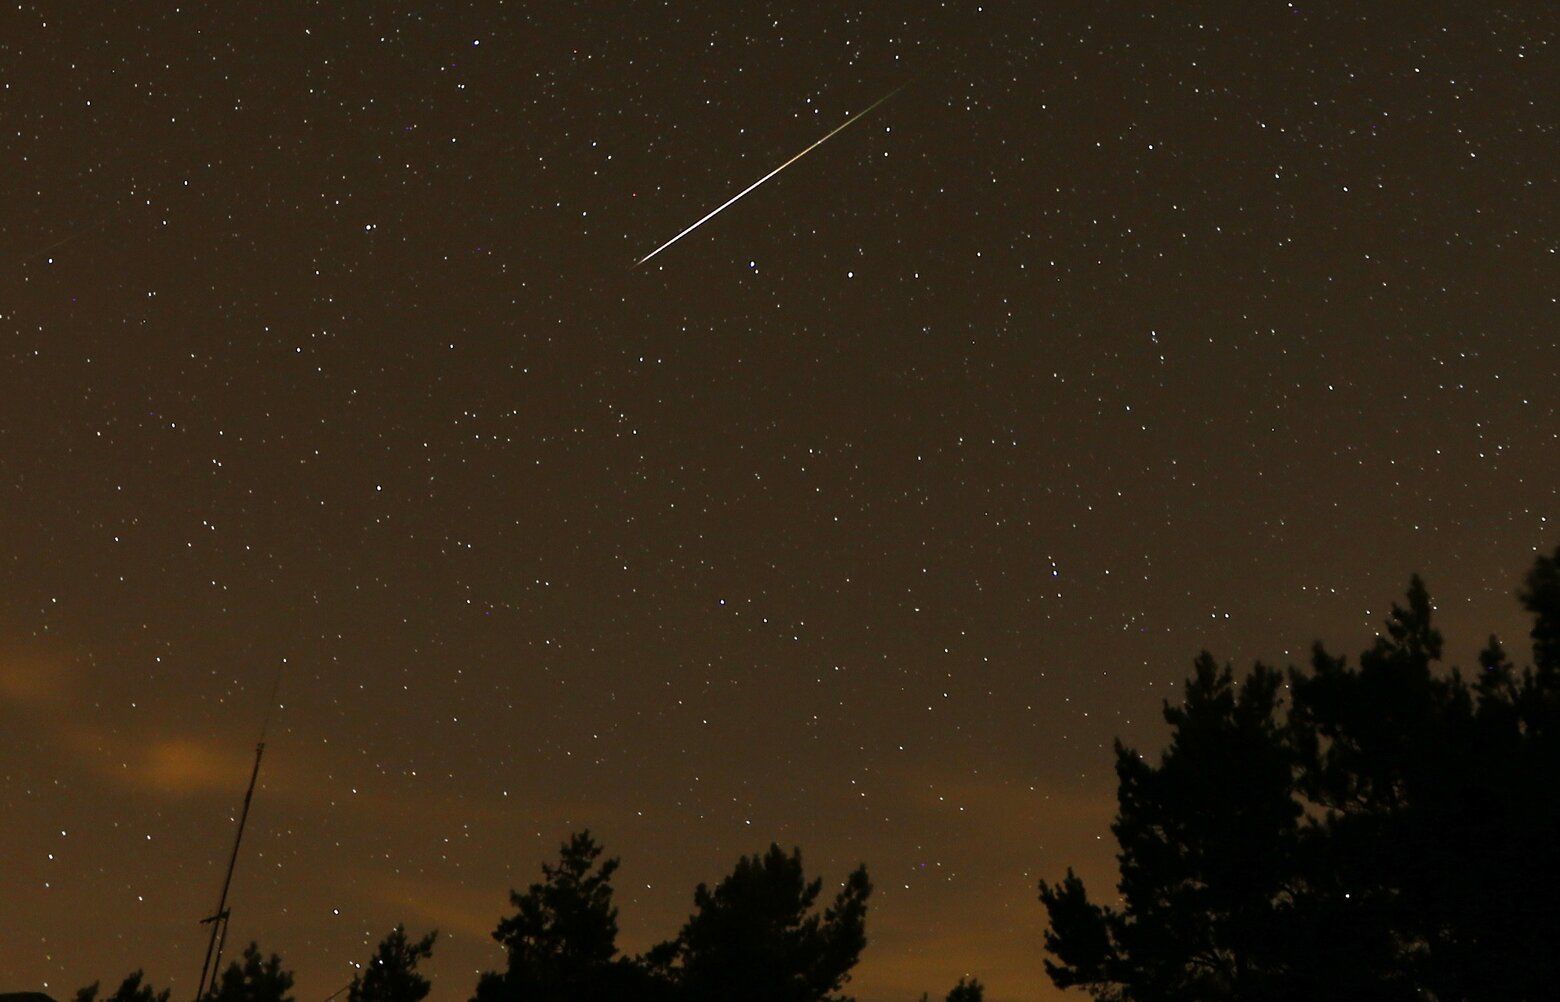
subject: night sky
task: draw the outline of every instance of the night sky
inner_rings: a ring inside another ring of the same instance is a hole
[[[1457,661],[1498,630],[1524,649],[1515,590],[1536,549],[1560,545],[1556,8],[1519,4],[1093,3],[999,5],[487,4],[28,4],[0,15],[0,989],[68,993],[143,965],[152,983],[192,993],[255,742],[278,667],[285,668],[234,894],[231,944],[257,939],[297,970],[299,1002],[336,990],[391,924],[438,929],[433,1000],[459,1002],[502,956],[487,933],[570,831],[587,826],[623,861],[617,888],[626,950],[675,935],[693,891],[771,841],[798,846],[829,889],[863,859],[877,885],[853,990],[865,1002],[908,1001],[974,973],[997,1001],[1061,998],[1044,978],[1036,881],[1075,865],[1093,888],[1113,883],[1113,737],[1158,748],[1159,713],[1202,646],[1236,662],[1301,660],[1316,637],[1350,653],[1365,645],[1414,569],[1425,573]],[[634,261],[852,115],[901,85],[895,97],[641,268]]]

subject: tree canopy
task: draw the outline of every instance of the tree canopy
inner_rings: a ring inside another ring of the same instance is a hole
[[[136,970],[126,977],[112,994],[102,999],[101,1002],[168,1002],[172,991],[166,988],[159,992],[155,991],[148,985],[144,983],[144,971]],[[100,983],[96,982],[80,989],[74,994],[75,1002],[98,1002]]]
[[[1259,664],[1240,681],[1205,652],[1196,662],[1180,705],[1163,708],[1171,739],[1155,762],[1117,742],[1118,812],[1112,829],[1119,845],[1120,907],[1095,904],[1073,872],[1039,887],[1049,918],[1046,970],[1059,987],[1080,986],[1101,999],[1166,1000],[1368,998],[1381,1000],[1538,998],[1560,975],[1555,953],[1545,947],[1559,933],[1560,799],[1553,786],[1560,769],[1560,555],[1538,558],[1519,596],[1532,618],[1533,666],[1518,672],[1492,637],[1472,679],[1440,667],[1443,645],[1426,588],[1418,576],[1355,667],[1317,645],[1308,666],[1281,674]]]
[[[620,864],[616,858],[602,859],[603,849],[586,830],[572,835],[561,848],[559,862],[543,866],[543,881],[531,885],[525,893],[510,892],[515,914],[500,921],[492,935],[507,951],[507,966],[503,972],[487,972],[480,980],[473,1002],[596,1002],[644,995],[644,972],[634,963],[617,955],[618,912],[613,903],[612,879]]]
[[[256,943],[252,942],[244,950],[241,961],[232,961],[219,977],[215,991],[207,996],[207,1002],[294,1002],[290,992],[295,981],[291,971],[283,969],[280,957],[273,952],[268,958],[262,956]]]
[[[543,880],[510,897],[516,913],[500,921],[492,937],[507,948],[507,969],[482,975],[473,1002],[698,1002],[739,997],[757,1002],[818,1002],[835,999],[865,947],[866,901],[871,889],[863,866],[850,874],[831,905],[820,914],[813,910],[823,884],[805,878],[799,850],[787,854],[773,844],[767,853],[741,858],[733,872],[713,888],[700,884],[694,895],[695,911],[677,936],[639,957],[622,957],[616,944],[618,929],[612,882],[619,866],[586,831],[575,834],[561,847],[559,863],[543,865]]]
[[[431,982],[417,971],[419,961],[431,957],[437,932],[431,932],[415,942],[408,938],[403,925],[397,925],[379,944],[373,956],[351,983],[348,994],[349,1002],[421,1002],[431,991]]]
[[[830,906],[820,915],[812,910],[822,888],[821,880],[806,880],[799,850],[786,853],[773,843],[765,854],[741,857],[733,872],[712,889],[702,884],[694,891],[695,911],[676,938],[651,952],[651,963],[676,989],[676,998],[697,1002],[742,998],[757,1002],[812,1002],[845,998],[836,994],[848,980],[866,944],[865,918],[871,887],[864,865],[851,872]]]
[[[984,1002],[984,989],[980,982],[973,978],[967,979],[961,978],[957,984],[952,988],[946,997],[945,1002]]]

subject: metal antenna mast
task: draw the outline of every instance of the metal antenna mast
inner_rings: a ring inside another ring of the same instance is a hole
[[[196,1002],[215,992],[230,916],[227,901],[265,747],[265,739],[281,678],[281,669],[279,666],[256,748],[254,763],[244,798],[232,849],[216,911],[211,915],[201,920],[201,924],[212,926],[200,980],[195,997]]]
[[[211,924],[211,931],[200,980],[195,998],[197,1002],[210,992],[215,990],[230,913],[226,903],[265,745],[263,741],[257,744],[254,765],[246,792],[230,857],[217,908],[214,914],[201,920],[201,924]]]

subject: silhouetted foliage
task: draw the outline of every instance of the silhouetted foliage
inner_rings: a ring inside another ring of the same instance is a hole
[[[946,997],[945,1002],[983,1002],[984,996],[983,985],[976,979],[972,978],[967,980],[961,978],[957,985],[952,988]]]
[[[1122,913],[1089,905],[1081,884],[1072,873],[1057,887],[1041,884],[1041,897],[1055,917],[1046,942],[1064,963],[1046,965],[1057,985],[1092,987],[1123,981],[1139,984],[1159,998],[1280,997],[1287,973],[1276,913],[1286,893],[1285,878],[1294,855],[1300,809],[1290,796],[1292,761],[1274,714],[1279,675],[1260,665],[1238,689],[1230,672],[1204,653],[1197,661],[1181,707],[1164,708],[1174,736],[1156,766],[1119,742],[1116,747],[1119,813],[1112,829],[1120,845]]]
[[[507,970],[482,974],[473,1002],[592,1002],[642,997],[648,992],[642,983],[648,978],[640,965],[617,956],[617,910],[612,903],[611,879],[620,864],[616,858],[599,861],[602,849],[585,830],[572,836],[562,847],[558,864],[543,866],[544,879],[522,894],[512,891],[510,896],[517,913],[500,921],[492,936],[507,950]]]
[[[143,970],[137,970],[125,978],[111,995],[99,1000],[100,983],[96,982],[80,989],[74,994],[75,1002],[168,1002],[172,990],[167,989],[157,992],[143,982],[144,974]]]
[[[421,1002],[431,991],[431,983],[417,971],[419,960],[430,958],[437,933],[432,931],[416,942],[409,940],[402,925],[398,925],[379,944],[374,955],[352,982],[348,994],[349,1002]]]
[[[1259,665],[1239,685],[1205,653],[1198,661],[1180,707],[1164,707],[1172,738],[1156,764],[1117,746],[1120,910],[1093,904],[1075,874],[1039,889],[1049,915],[1047,972],[1059,987],[1082,986],[1100,999],[1177,1000],[1323,998],[1511,1000],[1543,997],[1560,976],[1553,942],[1560,931],[1560,799],[1553,786],[1560,769],[1560,555],[1538,559],[1520,596],[1533,618],[1533,668],[1517,673],[1494,638],[1480,656],[1476,680],[1436,668],[1443,648],[1423,582],[1414,577],[1404,606],[1394,606],[1383,633],[1353,667],[1317,646],[1307,670],[1289,670],[1290,706],[1281,705],[1278,674]]]
[[[702,884],[695,890],[695,910],[676,939],[652,949],[646,962],[672,986],[676,998],[688,1002],[723,1002],[732,998],[753,1002],[813,1002],[846,998],[834,994],[847,982],[865,944],[865,915],[871,888],[864,865],[852,872],[830,906],[820,915],[812,910],[821,889],[821,880],[806,881],[799,850],[787,854],[773,844],[766,853],[740,859],[733,872],[712,889]]]
[[[1442,645],[1423,584],[1415,577],[1405,606],[1392,609],[1385,635],[1360,657],[1357,670],[1317,646],[1309,673],[1292,673],[1294,744],[1305,754],[1299,789],[1321,814],[1308,832],[1305,905],[1330,952],[1370,975],[1362,987],[1382,998],[1505,999],[1542,997],[1560,974],[1551,943],[1560,931],[1560,873],[1555,846],[1560,843],[1555,722],[1560,696],[1553,644],[1560,619],[1559,552],[1536,562],[1521,598],[1533,617],[1534,667],[1518,674],[1494,637],[1480,656],[1479,677],[1470,685],[1458,672],[1436,673]]]
[[[282,969],[280,957],[274,953],[263,959],[256,944],[252,942],[245,948],[241,961],[231,962],[218,979],[217,988],[206,997],[209,1002],[293,1002],[289,994],[294,982],[293,973]]]

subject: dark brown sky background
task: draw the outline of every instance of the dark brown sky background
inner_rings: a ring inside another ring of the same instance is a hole
[[[1555,12],[1549,4],[1252,3],[971,5],[511,4],[20,4],[0,20],[0,989],[70,991],[143,965],[153,983],[191,992],[273,672],[286,672],[233,900],[232,939],[280,951],[310,1002],[338,988],[390,924],[439,928],[434,1000],[458,1002],[499,958],[486,933],[568,832],[588,824],[623,861],[618,894],[627,949],[674,935],[698,883],[776,839],[832,883],[865,859],[877,886],[855,991],[864,1002],[909,1000],[975,973],[996,1002],[1060,997],[1044,980],[1035,881],[1074,864],[1093,886],[1111,882],[1112,737],[1157,747],[1159,711],[1202,646],[1236,662],[1298,660],[1314,638],[1357,652],[1415,569],[1425,573],[1459,661],[1496,629],[1524,650],[1513,592],[1535,549],[1559,543]],[[636,272],[627,265],[872,101],[905,83],[894,99]]]

